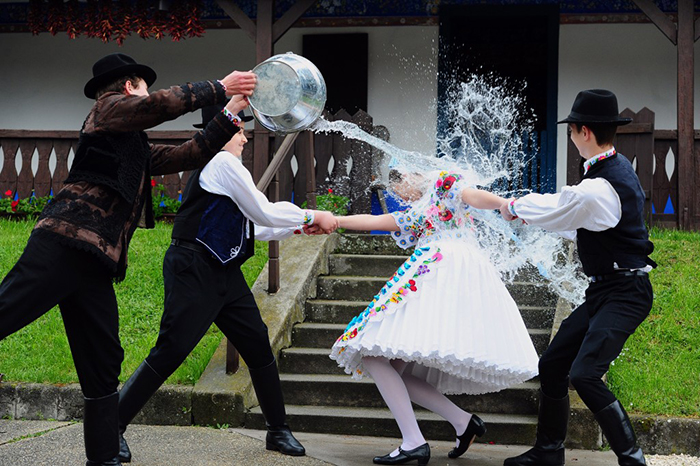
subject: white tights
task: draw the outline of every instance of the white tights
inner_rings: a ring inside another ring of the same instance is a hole
[[[377,387],[385,402],[396,420],[402,435],[401,449],[410,451],[426,442],[418,426],[412,406],[411,401],[439,415],[452,424],[457,435],[461,435],[465,430],[471,418],[471,414],[466,412],[457,406],[432,386],[423,380],[404,372],[408,363],[402,360],[390,360],[384,357],[365,356],[362,361],[364,367],[374,380]],[[393,457],[398,453],[398,449],[391,453]]]

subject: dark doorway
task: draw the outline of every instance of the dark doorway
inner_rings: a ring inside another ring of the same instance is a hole
[[[525,6],[469,6],[447,5],[440,8],[440,43],[438,97],[441,104],[438,108],[438,131],[442,136],[448,132],[450,123],[440,109],[444,107],[449,81],[455,78],[464,82],[473,74],[483,75],[494,74],[515,82],[525,81],[527,85],[524,90],[525,104],[535,112],[535,136],[539,149],[528,169],[529,173],[524,188],[542,192],[554,192],[556,185],[556,127],[559,13],[557,5]]]
[[[364,33],[354,33],[352,34],[320,34],[303,36],[303,56],[311,61],[316,65],[323,76],[327,87],[327,96],[326,109],[334,113],[344,108],[349,114],[353,115],[359,110],[367,111],[368,80],[368,35]]]

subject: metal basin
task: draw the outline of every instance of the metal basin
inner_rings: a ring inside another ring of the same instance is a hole
[[[249,97],[250,106],[256,120],[264,127],[274,132],[287,133],[302,131],[314,122],[322,113],[325,105],[327,92],[325,82],[321,74],[314,64],[304,57],[289,52],[271,57],[259,64],[251,71],[257,75],[258,81],[253,95]]]

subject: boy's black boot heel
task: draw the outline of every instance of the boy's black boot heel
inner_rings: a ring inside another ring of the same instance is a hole
[[[125,383],[119,393],[119,453],[118,458],[121,462],[126,463],[131,462],[132,456],[128,445],[123,435],[128,425],[165,381],[165,378],[161,376],[144,360]]]
[[[637,444],[635,434],[628,416],[620,402],[616,400],[612,403],[594,415],[600,425],[602,430],[612,449],[618,457],[618,462],[620,466],[632,466],[647,465],[645,458],[641,449]]]
[[[508,458],[504,461],[504,466],[565,466],[565,454],[564,441],[566,437],[570,408],[568,395],[560,399],[552,398],[546,395],[540,390],[540,402],[535,447],[516,457]]]
[[[466,452],[475,438],[483,436],[486,431],[486,429],[484,421],[476,415],[473,414],[469,423],[463,434],[457,437],[459,441],[459,446],[452,449],[448,454],[448,458],[457,458]]]
[[[419,466],[426,466],[430,459],[430,448],[428,442],[416,448],[408,451],[404,450],[399,447],[399,454],[393,457],[389,454],[382,456],[375,457],[372,462],[375,464],[394,465],[404,464],[413,460],[417,460]]]

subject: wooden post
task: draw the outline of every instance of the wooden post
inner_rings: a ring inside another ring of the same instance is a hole
[[[246,16],[233,0],[216,0],[219,4],[231,17],[255,42],[257,63],[260,63],[272,56],[274,43],[314,4],[316,0],[298,0],[275,24],[274,20],[275,6],[274,0],[257,0],[256,22],[254,23]],[[270,132],[256,124],[253,137],[254,145],[252,175],[256,182],[262,178],[270,158]],[[273,275],[277,277],[276,285],[271,283],[268,291],[275,292],[279,289],[279,267],[278,256],[279,246],[277,242],[270,242],[270,281],[274,280]],[[278,197],[279,190],[275,180],[271,193],[274,199]],[[235,349],[229,344],[229,348]],[[274,267],[277,271],[273,272]]]
[[[677,46],[678,70],[677,105],[678,143],[679,197],[679,228],[686,230],[698,227],[696,216],[698,212],[696,200],[697,189],[696,182],[699,178],[697,174],[697,162],[694,156],[694,111],[693,96],[694,90],[693,81],[694,59],[694,9],[692,0],[678,0],[678,42]]]
[[[304,140],[307,141],[305,145],[306,149],[305,154],[306,169],[307,173],[306,186],[306,191],[307,207],[310,209],[317,209],[316,198],[315,158],[314,143],[314,133],[310,131],[305,131],[303,135]]]
[[[259,64],[273,55],[273,47],[272,30],[274,15],[274,0],[259,0],[257,3],[257,20],[256,24],[257,28],[256,39],[256,60]],[[261,178],[269,162],[269,130],[268,130],[256,123],[254,134],[254,148],[253,177],[256,182]]]
[[[3,196],[6,191],[10,190],[14,194],[17,187],[17,180],[18,174],[16,169],[15,160],[20,143],[20,139],[8,139],[10,138],[2,140],[0,145],[2,146],[4,159],[2,171],[0,171],[0,190]]]

